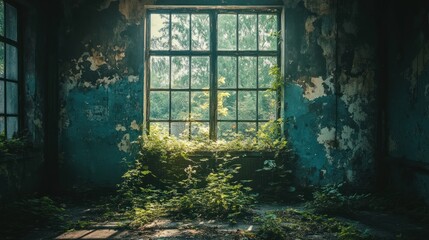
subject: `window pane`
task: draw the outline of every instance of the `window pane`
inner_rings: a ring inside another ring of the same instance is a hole
[[[193,120],[209,120],[209,94],[208,90],[203,92],[192,92],[191,95],[191,115]]]
[[[6,32],[6,37],[15,41],[17,41],[17,12],[16,8],[6,3],[5,6],[6,6],[5,9],[6,15],[5,13]]]
[[[171,125],[171,134],[177,137],[187,139],[189,136],[189,123],[183,122],[172,122]]]
[[[236,92],[234,91],[219,91],[218,94],[217,98],[218,102],[218,119],[223,120],[235,120],[236,118]]]
[[[169,123],[167,122],[151,122],[149,127],[151,128],[149,129],[155,129],[155,128],[161,131],[162,133],[167,134],[168,134],[169,130]]]
[[[171,23],[172,45],[172,49],[175,50],[189,50],[189,40],[190,28],[189,23],[190,19],[189,14],[172,14],[171,17]]]
[[[259,92],[258,103],[258,119],[261,120],[274,120],[276,117],[276,111],[277,107],[276,100],[276,93],[271,91],[261,91]]]
[[[18,112],[18,87],[17,83],[9,82],[7,82],[6,85],[6,106],[7,106],[6,110],[8,114],[17,114]]]
[[[150,58],[150,87],[153,88],[168,88],[169,86],[169,74],[170,70],[169,57],[163,57],[155,56]]]
[[[5,95],[4,86],[5,82],[0,80],[0,113],[5,113],[4,107],[5,105],[4,101]]]
[[[4,36],[4,2],[2,1],[0,1],[0,35],[3,36]]]
[[[259,17],[259,50],[277,50],[277,39],[276,35],[277,29],[277,16],[275,15],[260,14]]]
[[[4,77],[5,68],[4,53],[4,43],[1,43],[0,41],[0,77]]]
[[[192,14],[192,24],[192,50],[209,50],[210,46],[209,40],[210,38],[210,20],[209,15],[205,14]]]
[[[238,132],[246,136],[252,137],[256,135],[256,123],[254,122],[239,122],[238,125]]]
[[[207,139],[209,136],[209,123],[207,122],[195,122],[191,123],[191,138],[200,138]]]
[[[168,50],[169,48],[169,14],[151,14],[150,21],[150,34],[151,32],[150,41],[150,48],[153,50]]]
[[[236,57],[224,57],[220,56],[219,58],[218,56],[218,87],[221,88],[235,88],[236,86],[236,76],[237,70]]]
[[[261,88],[267,88],[271,87],[271,82],[273,81],[273,77],[269,75],[269,72],[270,68],[276,65],[276,61],[277,61],[276,57],[259,57],[258,66],[259,86]]]
[[[5,118],[4,117],[0,117],[0,134],[4,132],[5,130]]]
[[[171,88],[176,89],[182,89],[189,88],[189,57],[172,57],[172,71],[171,78],[172,76]]]
[[[238,18],[239,24],[239,50],[256,50],[257,48],[257,38],[256,29],[257,19],[257,15],[253,14],[246,15],[242,14],[240,14]]]
[[[18,118],[16,117],[7,117],[7,137],[10,138],[11,138],[17,133],[18,129]]]
[[[191,88],[194,89],[201,89],[205,88],[208,89],[209,87],[210,65],[209,67],[209,57],[192,57],[191,60]]]
[[[17,48],[8,44],[6,44],[6,78],[10,80],[18,80],[18,63]]]
[[[256,120],[256,92],[254,91],[239,91],[238,94],[238,119],[241,120]]]
[[[234,14],[219,14],[218,17],[218,50],[236,50],[236,44],[237,46],[236,40],[237,20],[236,22],[237,16]]]
[[[256,57],[239,57],[239,87],[242,88],[256,88],[257,69],[256,64]]]
[[[174,120],[185,120],[189,118],[189,93],[187,92],[171,92],[171,119]]]
[[[218,139],[222,139],[227,140],[232,139],[236,132],[236,123],[234,122],[218,122],[217,127],[218,125],[218,130],[217,135]]]
[[[157,120],[168,120],[169,118],[169,108],[170,110],[169,101],[169,93],[164,91],[160,92],[158,91],[153,91],[151,92],[150,93],[150,119]]]

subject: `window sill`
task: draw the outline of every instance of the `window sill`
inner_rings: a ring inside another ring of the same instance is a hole
[[[40,158],[44,155],[40,149],[31,149],[30,151],[22,153],[1,153],[0,151],[0,163],[14,162],[21,161],[27,161]]]
[[[218,152],[212,151],[199,151],[188,155],[195,157],[211,157],[215,154],[221,155],[222,156],[229,155],[233,157],[254,158],[273,158],[276,152],[272,151],[216,151]]]

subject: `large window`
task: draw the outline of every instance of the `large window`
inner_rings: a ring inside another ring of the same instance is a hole
[[[233,9],[184,9],[149,9],[147,14],[146,51],[146,122],[149,127],[157,125],[175,135],[180,135],[191,138],[196,135],[205,135],[213,139],[225,137],[231,133],[253,134],[266,122],[277,119],[280,114],[279,92],[268,91],[274,78],[269,75],[269,70],[280,63],[280,48],[278,35],[280,28],[278,9],[257,8]]]
[[[18,132],[19,120],[19,88],[18,63],[18,16],[17,9],[12,5],[6,1],[0,1],[0,132],[5,132],[8,138],[11,138],[14,134]]]

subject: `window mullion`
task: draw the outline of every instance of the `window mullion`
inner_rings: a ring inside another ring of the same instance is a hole
[[[209,129],[210,139],[216,140],[217,130],[216,132],[217,124],[217,106],[218,108],[217,99],[217,59],[217,13],[211,10],[210,15],[211,22],[210,20],[210,59],[211,59],[210,64],[210,106]]]

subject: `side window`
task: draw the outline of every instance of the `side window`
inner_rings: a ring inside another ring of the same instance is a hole
[[[19,130],[19,91],[18,60],[18,15],[17,8],[6,1],[0,1],[0,132],[4,132],[9,139]]]

